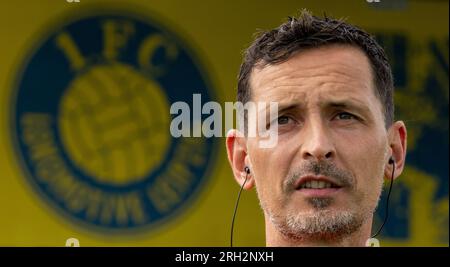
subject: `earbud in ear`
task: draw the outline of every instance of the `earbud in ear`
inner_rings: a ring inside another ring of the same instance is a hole
[[[250,170],[248,166],[245,166],[244,170],[246,174],[250,174]]]
[[[394,164],[394,158],[391,156],[389,159],[388,163],[390,164]]]

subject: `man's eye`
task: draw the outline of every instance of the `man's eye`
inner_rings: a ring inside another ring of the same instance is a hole
[[[277,121],[279,125],[281,125],[289,123],[290,118],[287,116],[282,116],[278,117]]]
[[[343,120],[348,120],[355,119],[357,118],[353,115],[349,113],[343,112],[341,114],[340,112],[337,116],[338,119]]]

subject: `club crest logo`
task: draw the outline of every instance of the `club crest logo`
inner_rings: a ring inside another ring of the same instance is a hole
[[[115,230],[135,229],[142,226],[156,225],[180,211],[196,196],[207,178],[209,169],[213,163],[215,143],[213,138],[173,138],[169,133],[171,103],[178,101],[190,102],[194,93],[200,93],[205,100],[213,100],[213,92],[204,70],[184,41],[160,24],[134,14],[102,11],[101,13],[92,13],[63,24],[41,36],[39,41],[23,61],[13,91],[11,105],[11,127],[16,153],[26,177],[43,199],[65,216],[87,227]]]

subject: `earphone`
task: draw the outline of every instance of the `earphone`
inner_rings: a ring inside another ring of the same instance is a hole
[[[392,174],[390,181],[390,184],[388,193],[386,203],[385,217],[383,222],[379,229],[372,237],[373,238],[374,238],[380,233],[384,226],[388,218],[388,214],[389,202],[391,192],[393,184],[395,169],[395,161],[392,155],[389,159],[388,164],[389,164],[393,165]],[[241,193],[250,173],[250,168],[246,165],[244,169],[245,175],[245,179],[239,191],[232,219],[231,226],[230,247],[233,247],[233,237],[234,223],[237,210],[240,198]]]

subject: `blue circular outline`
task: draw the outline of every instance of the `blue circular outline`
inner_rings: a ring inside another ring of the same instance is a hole
[[[21,168],[25,173],[33,188],[49,206],[57,210],[64,219],[68,219],[77,226],[83,225],[82,229],[95,229],[99,233],[114,233],[119,234],[140,233],[142,230],[150,228],[159,228],[167,222],[180,215],[182,208],[191,206],[192,202],[197,199],[201,189],[205,187],[205,183],[212,179],[206,179],[211,173],[216,162],[218,147],[218,142],[213,140],[210,145],[210,155],[207,166],[203,169],[203,174],[198,183],[184,200],[172,210],[168,213],[154,221],[140,225],[127,228],[115,228],[99,225],[80,218],[59,205],[42,190],[35,180],[34,175],[31,175],[28,165],[24,161],[19,145],[17,133],[15,113],[16,104],[18,89],[18,85],[23,77],[24,72],[32,57],[43,43],[47,41],[49,36],[68,25],[77,21],[98,16],[104,16],[106,15],[128,17],[143,23],[149,24],[164,33],[168,33],[170,37],[174,39],[177,44],[182,44],[183,48],[199,71],[211,99],[216,99],[215,88],[210,80],[211,74],[205,71],[205,63],[201,61],[200,57],[194,52],[192,44],[179,32],[172,30],[176,27],[167,26],[167,22],[163,22],[160,16],[152,12],[145,14],[141,11],[133,10],[128,6],[125,10],[118,7],[110,7],[106,10],[102,7],[92,5],[85,10],[82,14],[66,17],[64,17],[64,25],[55,27],[55,23],[46,24],[54,27],[42,27],[51,30],[39,31],[40,35],[34,34],[41,38],[32,38],[33,41],[31,47],[25,55],[20,61],[18,71],[14,73],[15,79],[11,96],[12,100],[9,110],[10,112],[10,122],[15,154],[19,160],[20,166],[27,168]]]

